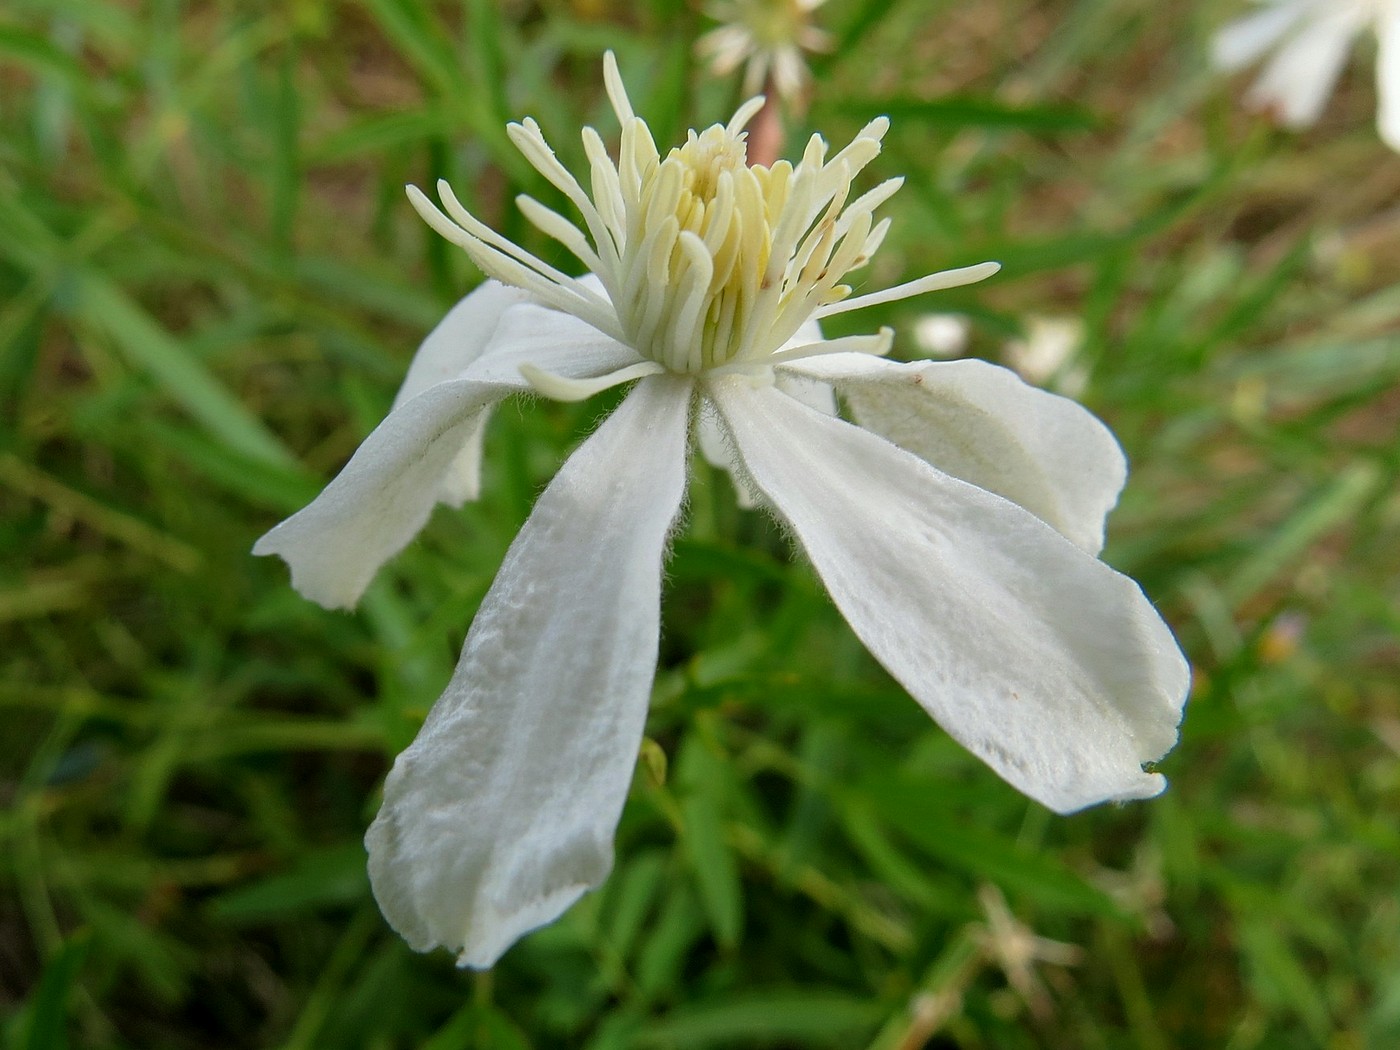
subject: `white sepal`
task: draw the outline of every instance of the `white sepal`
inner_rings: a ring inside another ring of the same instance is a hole
[[[303,596],[328,608],[352,608],[382,564],[401,550],[425,524],[459,458],[477,437],[486,410],[515,390],[501,385],[462,379],[435,384],[390,413],[365,440],[342,470],[313,502],[263,535],[252,548],[255,555],[279,555],[289,564],[293,585]]]
[[[488,279],[453,306],[427,336],[416,352],[391,408],[395,409],[433,385],[462,377],[466,371],[486,350],[498,328],[502,315],[512,306],[529,301],[528,294],[522,290]]]
[[[513,307],[504,313],[488,350],[474,363],[468,374],[474,379],[512,385],[522,390],[531,387],[520,371],[523,365],[566,379],[590,379],[626,368],[643,360],[636,351],[599,331],[571,314],[531,303]],[[579,283],[588,287],[592,282],[586,278]]]
[[[847,621],[877,659],[951,735],[1024,793],[1063,814],[1106,800],[1152,797],[1166,786],[1163,776],[1142,769],[1173,746],[1190,673],[1170,631],[1134,582],[1093,558],[1017,505],[945,474],[867,431],[812,410],[772,388],[757,388],[734,377],[707,383],[751,479],[797,537]]]
[[[639,748],[657,658],[661,572],[666,540],[684,493],[690,382],[669,376],[643,379],[618,408],[559,470],[513,544],[471,627],[456,672],[413,744],[398,758],[386,782],[384,803],[366,837],[374,893],[389,923],[418,951],[441,945],[457,951],[462,966],[488,967],[522,934],[557,917],[584,892],[600,883],[612,865],[612,841]]]
[[[436,383],[398,404],[362,444],[343,470],[312,503],[265,534],[252,549],[256,555],[280,555],[291,568],[293,586],[306,597],[332,609],[353,607],[381,565],[400,551],[424,525],[438,499],[471,494],[475,489],[480,440],[487,413],[501,399],[530,388],[519,370],[524,361],[560,377],[587,378],[638,363],[639,356],[570,315],[524,303],[482,320],[495,328],[490,342],[467,364],[463,378]]]
[[[735,488],[738,505],[744,509],[754,509],[760,501],[746,481],[714,409],[706,399],[696,420],[696,442],[703,457],[710,465],[728,473]],[[783,369],[772,372],[774,384],[781,390],[828,415],[836,415],[837,407],[834,393],[827,383],[808,378],[790,369]],[[822,341],[822,333],[818,321],[809,318],[780,352]]]
[[[498,327],[501,315],[511,306],[528,301],[528,294],[521,290],[489,279],[456,304],[429,334],[418,349],[391,408],[397,408],[434,384],[459,378],[485,352]],[[475,424],[467,430],[460,451],[443,474],[437,495],[439,501],[455,507],[479,496],[482,443],[489,414],[488,409],[481,412]]]
[[[1286,39],[1247,93],[1246,100],[1253,107],[1270,112],[1286,127],[1296,129],[1310,127],[1318,120],[1340,74],[1353,40],[1362,24],[1354,8],[1339,7],[1323,11]]]
[[[1288,31],[1294,27],[1308,11],[1308,0],[1289,0],[1282,3],[1273,3],[1227,25],[1216,34],[1211,43],[1211,57],[1216,68],[1226,72],[1234,72],[1254,63],[1278,43]]]
[[[1116,439],[1100,421],[1076,402],[1031,386],[1007,369],[977,360],[902,363],[855,355],[808,358],[783,369],[834,385],[859,424],[915,454],[943,472],[1012,500],[1047,522],[1088,553],[1097,554],[1103,547],[1105,518],[1116,503],[1126,479],[1126,461]]]

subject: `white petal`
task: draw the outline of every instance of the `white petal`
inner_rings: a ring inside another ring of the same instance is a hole
[[[920,457],[943,472],[1012,500],[1047,522],[1088,553],[1097,554],[1103,547],[1105,517],[1116,503],[1126,479],[1126,461],[1115,437],[1097,418],[1075,402],[1024,383],[1013,371],[978,360],[900,363],[857,355],[806,359],[792,369],[832,384],[848,403],[859,424]]]
[[[557,376],[578,379],[597,377],[639,363],[642,359],[635,351],[569,314],[531,303],[511,307],[502,316],[490,345],[468,370],[467,375],[476,380],[512,385],[521,390],[529,389],[529,385],[520,372],[521,365],[530,365]]]
[[[460,449],[439,480],[437,496],[438,502],[457,508],[479,497],[481,484],[481,465],[485,433],[492,409],[489,405],[481,410],[470,425],[464,429],[465,433]]]
[[[529,387],[518,368],[526,360],[557,375],[583,377],[613,370],[638,359],[634,352],[564,314],[531,305],[512,306],[501,315],[491,344],[467,368],[465,378],[436,383],[398,407],[368,436],[343,470],[312,503],[265,534],[252,549],[256,555],[280,555],[291,568],[293,585],[302,595],[329,608],[353,607],[381,565],[400,551],[424,525],[438,499],[470,494],[475,485],[481,435],[487,412],[498,400]]]
[[[436,384],[392,412],[366,439],[342,471],[313,502],[263,535],[253,547],[254,555],[280,555],[290,566],[293,586],[306,597],[328,608],[349,608],[355,604],[381,565],[403,548],[424,525],[464,449],[479,437],[483,413],[513,390],[501,385],[460,379]]]
[[[1339,76],[1353,38],[1360,27],[1357,14],[1349,7],[1328,12],[1310,21],[1285,42],[1247,94],[1246,99],[1249,105],[1272,112],[1281,123],[1290,128],[1310,127],[1318,119]]]
[[[487,280],[455,305],[429,334],[418,349],[393,404],[396,409],[434,384],[462,377],[467,368],[479,358],[496,331],[502,314],[511,306],[528,301],[528,293],[493,280]]]
[[[1382,140],[1393,150],[1400,151],[1400,6],[1392,5],[1392,9],[1382,15],[1377,26],[1379,44],[1377,78],[1378,100],[1378,127]]]
[[[745,509],[753,509],[759,504],[759,498],[744,478],[742,471],[736,472],[733,452],[711,406],[705,404],[696,421],[697,446],[709,465],[728,473],[735,488],[738,506]],[[807,404],[829,415],[835,415],[837,411],[834,393],[828,384],[808,378],[784,369],[775,373],[775,383],[778,388]],[[817,320],[809,317],[781,349],[785,350],[822,341],[822,333]]]
[[[487,968],[523,933],[553,919],[607,875],[612,862],[612,841],[640,743],[658,648],[660,579],[664,547],[684,490],[690,381],[667,376],[644,379],[558,472],[515,541],[469,632],[456,673],[412,745],[399,757],[386,782],[384,803],[366,838],[375,895],[390,924],[418,951],[441,945],[460,951],[460,964]]]
[[[510,306],[528,301],[527,292],[488,279],[455,305],[429,334],[416,353],[392,406],[398,407],[437,383],[459,378],[483,352],[497,329],[501,314]],[[461,449],[443,473],[437,499],[455,507],[479,495],[481,449],[489,410],[482,412],[474,425],[466,430]]]
[[[783,369],[775,372],[775,385],[777,389],[800,402],[829,416],[837,415],[837,406],[835,393],[829,382],[806,375],[795,370]],[[852,355],[867,360],[866,355]]]
[[[1024,793],[1063,813],[1105,800],[1149,797],[1164,788],[1164,778],[1141,768],[1172,747],[1189,680],[1188,668],[1169,630],[1135,583],[1091,557],[1033,516],[1006,500],[950,477],[869,432],[805,408],[775,391],[721,378],[709,386],[752,479],[793,530],[841,611],[870,651],[950,734]]]
[[[1233,72],[1251,64],[1260,58],[1294,26],[1307,9],[1307,0],[1294,0],[1286,3],[1274,3],[1226,26],[1216,34],[1212,42],[1212,59],[1215,67],[1227,72]]]
[[[744,509],[753,509],[759,504],[759,498],[747,481],[742,471],[737,470],[733,450],[712,406],[706,400],[696,418],[696,443],[702,456],[711,466],[728,474],[735,490],[737,505]]]
[[[737,505],[744,509],[755,509],[762,501],[761,496],[755,491],[748,481],[727,434],[712,404],[706,398],[696,421],[697,444],[703,456],[710,465],[728,473],[735,489]],[[832,417],[838,412],[835,395],[830,385],[787,370],[774,373],[774,386],[804,404]]]

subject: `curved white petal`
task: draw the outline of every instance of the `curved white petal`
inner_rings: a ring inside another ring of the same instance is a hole
[[[696,444],[702,456],[711,466],[728,474],[735,491],[737,505],[744,509],[754,509],[761,499],[748,483],[742,471],[738,470],[730,444],[712,405],[705,401],[696,417],[695,427]]]
[[[480,496],[481,480],[481,466],[485,434],[493,406],[488,404],[476,416],[471,424],[463,429],[464,436],[458,451],[443,473],[438,484],[437,501],[453,508],[459,508],[466,502],[475,500]]]
[[[1226,72],[1234,72],[1256,61],[1281,40],[1307,10],[1309,0],[1291,0],[1287,2],[1271,4],[1227,25],[1216,34],[1211,44],[1212,60],[1216,68]]]
[[[706,461],[711,465],[727,473],[735,489],[737,506],[747,510],[755,508],[763,501],[749,483],[732,447],[731,443],[712,405],[706,400],[697,416],[696,427],[697,445]],[[774,372],[774,386],[799,401],[829,416],[835,416],[838,410],[834,391],[829,384],[786,370]]]
[[[485,352],[472,363],[465,375],[479,381],[506,384],[525,390],[530,386],[520,372],[521,365],[528,365],[560,377],[575,379],[593,378],[636,364],[643,360],[634,350],[569,314],[531,303],[525,303],[506,310],[502,315],[493,337]]]
[[[835,392],[829,382],[803,374],[799,370],[780,369],[775,372],[775,387],[796,400],[829,416],[836,416],[838,409]],[[854,354],[849,356],[872,360],[861,354]]]
[[[522,290],[488,279],[452,307],[419,347],[391,408],[398,407],[437,383],[459,378],[483,353],[497,329],[501,316],[509,307],[529,301],[528,294]]]
[[[1062,813],[1106,800],[1148,797],[1163,789],[1164,778],[1141,768],[1173,746],[1190,674],[1170,631],[1134,582],[1091,557],[1016,504],[936,471],[921,460],[861,428],[821,415],[776,392],[724,378],[709,387],[751,478],[793,530],[846,619],[872,653],[951,735],[1021,791]]]
[[[427,336],[416,353],[392,406],[391,411],[436,384],[459,378],[484,351],[495,333],[502,313],[513,305],[528,301],[527,292],[488,279],[456,304]],[[490,410],[482,410],[473,426],[465,429],[460,450],[443,473],[437,495],[439,501],[456,507],[478,496],[480,487],[480,466],[482,443]]]
[[[1246,99],[1249,105],[1272,112],[1283,125],[1295,129],[1309,127],[1317,121],[1340,74],[1353,38],[1360,28],[1359,16],[1352,7],[1341,7],[1316,17],[1292,34],[1266,66],[1263,73],[1247,93]]]
[[[1400,151],[1400,7],[1392,4],[1391,9],[1382,15],[1377,26],[1379,44],[1377,78],[1378,104],[1378,130],[1383,141],[1393,150]]]
[[[645,379],[566,463],[548,487],[512,547],[470,630],[456,673],[412,745],[398,758],[386,782],[384,803],[366,838],[374,893],[391,925],[418,951],[441,945],[460,951],[460,964],[487,968],[524,932],[553,919],[606,876],[612,862],[612,841],[641,739],[658,648],[660,579],[664,547],[684,490],[690,381],[664,375]]]
[[[1117,502],[1128,470],[1118,441],[1098,419],[1074,401],[1031,386],[1007,369],[978,360],[899,363],[856,354],[808,359],[793,365],[791,370],[833,384],[861,425],[911,452],[943,472],[1014,501],[1049,524],[1090,554],[1097,554],[1103,547],[1105,517]]]
[[[500,314],[491,344],[466,367],[465,377],[434,384],[395,408],[366,439],[343,470],[312,503],[265,534],[252,549],[256,555],[280,555],[291,568],[293,586],[306,597],[332,609],[354,606],[380,566],[400,551],[425,524],[439,498],[468,490],[475,485],[479,448],[486,415],[495,402],[529,387],[519,369],[525,360],[557,375],[581,378],[610,371],[638,359],[634,352],[564,314],[531,305],[518,305]]]
[[[290,565],[293,586],[304,596],[328,608],[350,608],[355,604],[381,565],[400,551],[424,525],[464,449],[479,439],[482,417],[491,406],[514,391],[501,385],[461,379],[435,384],[394,411],[364,441],[349,462],[313,502],[263,535],[252,548],[255,555],[279,555]]]

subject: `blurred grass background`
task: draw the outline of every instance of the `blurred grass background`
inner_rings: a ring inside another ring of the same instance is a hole
[[[0,14],[0,765],[0,1031],[15,1048],[554,1048],[1358,1048],[1400,1046],[1400,494],[1400,160],[1375,139],[1371,52],[1363,47],[1320,128],[1298,137],[1240,112],[1240,86],[1206,69],[1205,42],[1235,5],[1147,0],[832,0],[818,15],[840,46],[820,57],[808,124],[839,146],[874,112],[896,119],[871,179],[907,175],[871,285],[994,257],[1006,267],[991,283],[863,315],[848,326],[898,325],[901,356],[923,356],[907,334],[922,310],[964,310],[973,320],[972,353],[992,359],[1038,314],[1082,318],[1086,402],[1116,429],[1135,467],[1105,557],[1140,580],[1177,629],[1197,671],[1194,696],[1162,799],[1060,819],[1022,798],[949,741],[866,655],[779,533],[703,470],[669,571],[663,655],[646,745],[608,884],[479,976],[409,951],[382,922],[367,889],[360,841],[383,774],[445,682],[473,612],[536,493],[601,409],[546,403],[501,411],[488,434],[484,499],[433,524],[378,580],[355,616],[326,612],[295,595],[279,562],[249,557],[252,539],[315,494],[380,418],[421,336],[480,276],[406,207],[401,186],[447,176],[478,215],[538,251],[550,251],[508,204],[521,189],[555,200],[504,139],[504,122],[532,113],[572,165],[583,121],[609,132],[598,55],[613,46],[638,106],[662,141],[730,114],[737,86],[707,78],[691,47],[710,22],[681,0],[93,1],[9,0]]]

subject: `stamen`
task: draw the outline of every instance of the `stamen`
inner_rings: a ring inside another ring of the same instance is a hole
[[[559,161],[534,120],[527,117],[520,124],[512,123],[507,125],[507,134],[529,162],[573,203],[583,217],[595,244],[602,245],[605,241],[605,226],[596,208],[575,178]]]
[[[883,326],[876,334],[851,336],[802,345],[771,354],[764,360],[771,364],[788,363],[810,357],[849,352],[881,357],[886,356],[893,347],[894,329]]]
[[[461,205],[450,185],[444,180],[439,180],[438,187],[440,197],[449,216],[471,236],[530,268],[566,292],[571,292],[600,311],[604,318],[612,313],[611,304],[577,279],[566,275],[515,244],[478,220]],[[615,326],[601,329],[610,334],[617,330]],[[597,326],[593,320],[584,318]]]
[[[876,225],[867,238],[858,257],[852,264],[852,269],[856,269],[865,265],[876,253],[883,242],[891,226],[890,218],[884,218]]]
[[[766,101],[765,96],[759,95],[751,98],[741,105],[726,126],[726,132],[732,136],[736,136],[746,127],[749,122],[762,108]]]
[[[707,298],[713,273],[711,257],[702,240],[693,233],[686,231],[679,234],[679,247],[690,267],[680,283],[677,299],[680,307],[674,310],[669,339],[670,349],[665,363],[679,371],[698,372],[702,366],[703,349],[700,341],[691,337]]]
[[[853,221],[855,214],[861,211],[872,213],[882,205],[900,189],[905,181],[903,177],[896,177],[884,181],[855,200],[847,207],[837,226],[838,237],[843,235]]]
[[[998,272],[1002,264],[990,261],[967,267],[939,272],[890,288],[818,308],[813,315],[819,319],[853,310],[895,301],[926,293],[959,287],[978,282]]]
[[[1000,268],[994,262],[933,275],[892,289],[853,298],[845,275],[868,262],[889,231],[889,219],[876,222],[874,212],[901,187],[903,179],[889,179],[851,200],[852,181],[879,153],[890,121],[876,117],[833,157],[820,134],[809,137],[799,164],[748,165],[745,126],[765,105],[761,96],[747,100],[727,123],[688,132],[684,142],[661,157],[646,123],[635,114],[619,73],[614,53],[603,58],[606,90],[621,127],[620,149],[614,162],[597,130],[585,127],[580,134],[589,166],[588,191],[560,162],[534,119],[508,125],[508,134],[525,158],[576,207],[583,221],[575,222],[527,195],[516,200],[526,219],[577,257],[603,283],[604,296],[487,228],[461,205],[445,182],[439,185],[443,211],[411,188],[413,205],[438,232],[460,245],[486,274],[525,289],[544,304],[570,313],[635,349],[647,362],[607,377],[579,381],[528,370],[529,380],[548,396],[571,400],[657,369],[687,374],[717,370],[759,375],[774,364],[820,353],[886,353],[892,337],[889,332],[781,349],[808,320],[981,280]]]
[[[618,261],[624,245],[626,232],[625,219],[626,208],[620,185],[618,172],[607,152],[601,138],[593,128],[585,127],[581,134],[586,156],[590,163],[593,198],[603,221],[611,236],[607,244],[599,246],[599,251],[608,255],[615,266]]]
[[[620,124],[625,124],[634,119],[634,113],[618,68],[614,52],[608,49],[603,56],[605,89]]]
[[[597,272],[601,262],[580,230],[556,212],[527,195],[521,194],[516,199],[517,206],[525,217],[542,232],[554,239],[573,254],[591,271]]]
[[[656,361],[642,361],[597,377],[580,379],[556,375],[531,364],[520,365],[520,373],[537,393],[553,400],[568,402],[582,401],[602,391],[632,380],[665,372],[666,368]]]
[[[571,313],[608,334],[613,334],[616,322],[608,310],[600,315],[593,302],[581,300],[581,291],[562,287],[541,274],[484,242],[456,224],[436,207],[417,187],[409,186],[406,190],[411,203],[422,218],[443,237],[462,248],[483,272],[496,279],[531,292],[542,302],[563,311]]]

